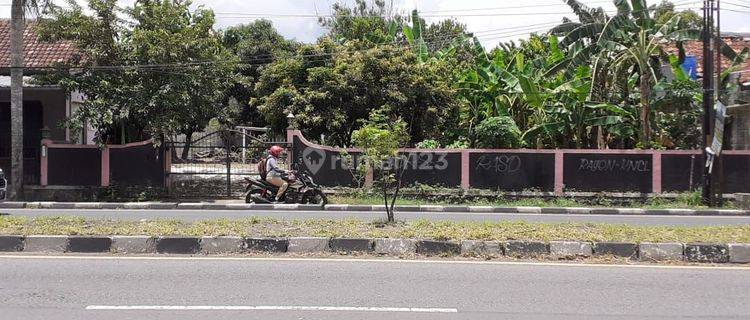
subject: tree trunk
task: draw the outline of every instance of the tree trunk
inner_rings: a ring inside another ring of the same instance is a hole
[[[642,71],[640,82],[641,100],[641,112],[640,116],[641,124],[641,144],[645,147],[649,144],[651,140],[651,136],[650,119],[649,120],[650,112],[649,99],[651,90],[650,83],[650,75]]]
[[[11,31],[10,29],[11,41],[10,45],[11,53],[11,169],[10,174],[11,178],[9,194],[11,200],[20,200],[22,196],[24,172],[23,167],[23,66],[23,35],[25,26],[24,15],[24,0],[13,0],[11,6]]]
[[[188,131],[190,132],[185,133],[185,141],[184,146],[182,152],[181,159],[186,162],[189,156],[189,153],[192,142],[192,137],[193,131]]]
[[[391,211],[388,200],[389,198],[387,191],[387,186],[384,184],[382,187],[383,192],[383,196],[386,212],[387,217],[387,222],[393,222],[393,214]]]

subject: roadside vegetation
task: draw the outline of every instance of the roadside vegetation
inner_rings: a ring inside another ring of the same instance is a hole
[[[60,63],[58,70],[36,80],[84,93],[88,98],[66,125],[75,131],[93,125],[100,143],[139,141],[149,137],[172,139],[181,134],[189,145],[193,135],[206,129],[231,128],[238,125],[267,126],[280,135],[290,124],[286,116],[294,113],[298,128],[316,142],[341,146],[357,145],[354,132],[372,127],[371,118],[381,115],[393,123],[403,122],[408,146],[439,148],[627,148],[694,149],[700,147],[701,84],[683,70],[686,42],[699,40],[702,21],[694,11],[682,10],[670,2],[648,3],[644,0],[616,1],[617,12],[588,7],[576,0],[565,0],[572,13],[542,27],[527,28],[532,35],[522,41],[500,41],[503,31],[468,31],[466,26],[452,19],[425,21],[418,12],[393,11],[390,1],[380,0],[333,4],[330,17],[321,18],[319,24],[329,31],[313,43],[301,43],[281,36],[270,21],[262,19],[220,30],[213,11],[185,0],[137,1],[132,7],[120,6],[117,1],[87,0],[45,10],[37,30],[45,40],[71,40],[86,57]],[[729,60],[720,91],[728,95],[735,87],[727,77],[748,56],[723,44],[721,52]]]
[[[520,207],[607,207],[657,209],[700,209],[709,208],[702,204],[700,192],[684,193],[678,194],[674,197],[619,198],[603,195],[598,195],[591,197],[553,197],[549,198],[537,197],[514,197],[506,196],[499,192],[493,195],[463,195],[455,192],[425,191],[409,189],[395,201],[396,205],[461,205],[484,206]],[[353,192],[328,196],[331,204],[368,205],[382,205],[384,200],[376,195],[360,192]],[[738,209],[732,201],[726,201],[721,209]]]
[[[22,217],[0,217],[0,234],[7,235],[139,235],[160,236],[175,235],[200,236],[299,237],[303,236],[324,237],[407,238],[449,240],[528,240],[549,241],[556,240],[642,242],[687,242],[750,243],[750,225],[738,226],[702,227],[633,226],[628,225],[563,223],[559,224],[516,222],[432,222],[424,220],[390,223],[355,220],[279,220],[267,218],[251,218],[236,220],[225,219],[190,222],[170,220],[136,221],[119,221],[63,217],[44,217],[31,219]]]

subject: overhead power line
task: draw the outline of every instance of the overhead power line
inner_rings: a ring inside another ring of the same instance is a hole
[[[564,11],[546,12],[509,12],[471,13],[451,14],[446,12],[488,11],[501,9],[520,8],[527,8],[544,7],[543,4],[538,6],[523,6],[499,8],[477,8],[460,10],[422,11],[419,12],[420,17],[447,17],[478,17],[525,16],[548,15],[571,15],[573,12],[569,10]],[[226,12],[216,11],[215,14],[224,18],[322,18],[331,18],[342,17],[341,15],[331,14],[323,15],[304,13],[252,13]],[[687,1],[682,1],[674,3],[675,8],[686,6],[697,6],[700,2],[696,0],[691,0]],[[392,18],[387,15],[351,15],[352,18]],[[608,10],[603,11],[608,14],[616,14],[616,11]],[[659,9],[658,7],[644,9],[650,11],[655,11]],[[696,9],[694,8],[683,8],[686,9]]]

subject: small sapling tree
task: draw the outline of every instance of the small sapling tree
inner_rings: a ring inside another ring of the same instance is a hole
[[[353,132],[352,139],[353,144],[362,150],[362,155],[366,160],[360,163],[372,165],[374,188],[382,194],[387,215],[387,222],[394,222],[394,209],[396,200],[402,184],[403,173],[405,169],[405,162],[403,165],[397,150],[408,141],[409,137],[407,133],[406,123],[399,118],[392,121],[378,121],[377,117],[371,117],[370,121],[358,130]]]

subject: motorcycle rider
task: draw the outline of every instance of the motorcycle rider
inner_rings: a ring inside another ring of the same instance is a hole
[[[266,181],[271,184],[279,188],[275,200],[278,203],[284,195],[288,188],[290,184],[283,178],[289,173],[285,170],[281,169],[278,165],[278,158],[281,154],[283,152],[283,148],[277,145],[269,147],[269,155],[266,160]]]

